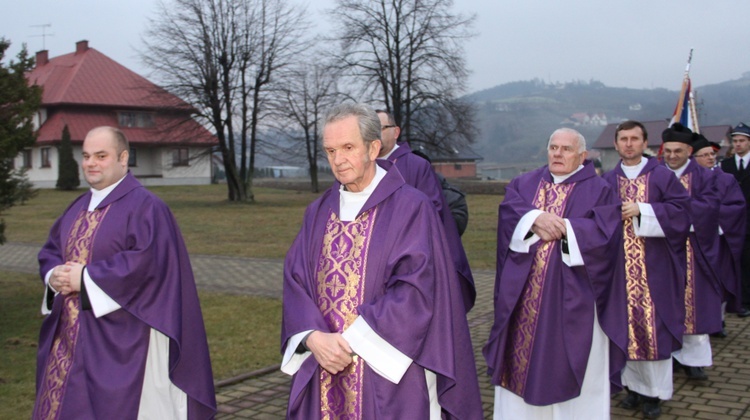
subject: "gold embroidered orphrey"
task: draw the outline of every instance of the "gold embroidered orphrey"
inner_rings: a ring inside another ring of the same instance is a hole
[[[658,353],[658,347],[656,335],[655,305],[650,294],[646,264],[646,245],[645,238],[636,236],[632,217],[623,221],[624,231],[623,237],[625,260],[625,269],[627,300],[628,326],[628,360],[656,360]],[[648,187],[650,172],[630,180],[626,177],[618,176],[618,190],[622,203],[648,202]]]
[[[362,213],[352,222],[342,222],[332,211],[327,222],[317,273],[318,297],[318,305],[325,319],[335,331],[342,332],[348,328],[358,316],[357,308],[363,302],[369,245],[377,209],[372,209]],[[320,374],[321,388],[321,418],[347,418],[356,419],[362,417],[362,396],[364,361],[355,355],[353,362],[345,370],[333,376],[323,369]]]
[[[529,277],[525,285],[519,302],[514,310],[509,323],[509,344],[506,348],[504,357],[505,361],[501,377],[501,386],[519,395],[524,395],[528,373],[528,369],[533,350],[535,333],[538,322],[539,311],[543,297],[543,291],[548,267],[547,260],[560,241],[543,242],[536,250]],[[560,184],[554,184],[542,179],[539,185],[533,203],[536,208],[558,216],[562,218],[565,210],[565,204],[576,183]]]

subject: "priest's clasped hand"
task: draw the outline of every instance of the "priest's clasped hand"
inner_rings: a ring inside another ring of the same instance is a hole
[[[537,217],[532,226],[531,230],[542,239],[540,240],[547,242],[555,240],[559,240],[566,235],[566,225],[563,218],[547,212],[543,212]]]
[[[622,220],[626,220],[630,218],[635,217],[640,215],[640,209],[637,203],[622,203]]]
[[[339,373],[352,363],[352,356],[353,352],[347,341],[343,337],[340,333],[325,333],[321,331],[314,331],[308,337],[305,344],[308,349],[310,349],[319,365],[332,374]]]
[[[49,280],[50,286],[56,291],[64,295],[67,295],[73,292],[79,292],[80,288],[81,276],[84,265],[76,262],[67,262],[63,265],[59,265],[54,268]]]

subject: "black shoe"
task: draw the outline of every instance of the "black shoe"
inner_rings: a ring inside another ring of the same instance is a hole
[[[749,309],[743,307],[737,314],[737,316],[741,318],[750,317],[750,309]]]
[[[707,380],[708,378],[702,367],[683,366],[685,372],[689,379],[698,380]]]
[[[722,327],[720,332],[718,332],[710,334],[711,337],[720,338],[726,338],[728,335],[725,327],[725,323],[726,322],[722,321]]]
[[[642,411],[645,418],[650,419],[654,419],[658,418],[661,414],[660,402],[659,398],[651,397],[647,397],[643,396],[643,404]]]
[[[641,395],[631,390],[627,389],[628,394],[623,400],[620,404],[621,407],[627,409],[635,409],[639,407],[641,403]]]

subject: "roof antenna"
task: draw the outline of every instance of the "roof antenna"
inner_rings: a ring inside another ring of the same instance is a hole
[[[53,36],[55,35],[46,33],[46,28],[52,27],[51,23],[47,23],[49,24],[34,25],[30,25],[30,27],[33,27],[42,28],[42,34],[40,35],[31,35],[31,37],[42,37],[43,42],[43,46],[42,50],[46,50],[46,37]]]

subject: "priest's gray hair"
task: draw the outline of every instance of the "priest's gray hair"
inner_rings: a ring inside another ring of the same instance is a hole
[[[563,127],[565,128],[560,128],[554,131],[549,138],[547,148],[549,149],[550,144],[553,137],[558,134],[563,133],[573,134],[577,137],[578,149],[578,153],[582,153],[582,152],[586,151],[586,141],[584,137],[581,133],[576,130],[569,128]]]
[[[320,137],[323,138],[323,130],[327,124],[339,121],[352,116],[357,117],[361,137],[368,148],[374,140],[379,140],[381,135],[381,127],[380,120],[375,110],[366,104],[358,103],[348,102],[333,107],[328,112],[320,125]]]

